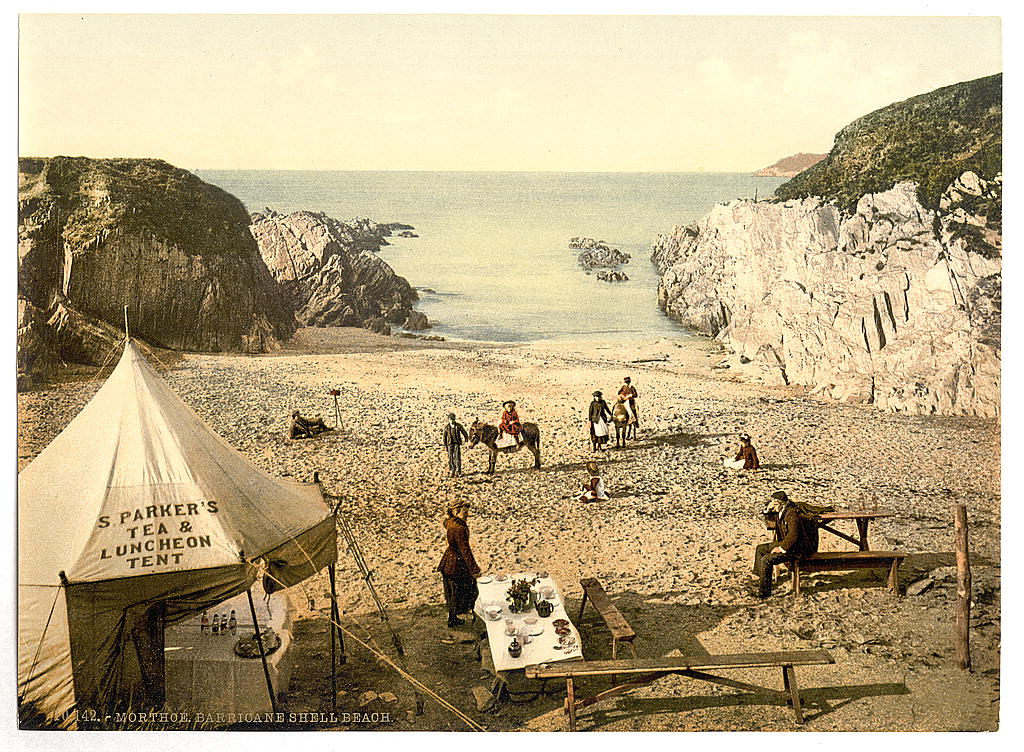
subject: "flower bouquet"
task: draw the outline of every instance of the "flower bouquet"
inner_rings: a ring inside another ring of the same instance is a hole
[[[510,603],[509,610],[515,613],[523,613],[532,609],[534,604],[535,595],[531,587],[537,580],[529,580],[525,579],[513,580],[507,592],[506,600]]]

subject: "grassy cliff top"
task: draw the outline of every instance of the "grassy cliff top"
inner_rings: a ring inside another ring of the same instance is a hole
[[[249,215],[240,201],[222,189],[204,182],[192,173],[156,159],[99,159],[59,156],[50,158],[19,158],[19,210],[23,221],[37,211],[55,207],[62,215],[63,239],[72,248],[84,246],[105,230],[148,233],[195,254],[237,253],[238,249],[254,243],[248,231]]]
[[[778,198],[788,199],[820,196],[851,212],[862,195],[889,189],[898,182],[917,182],[919,199],[924,206],[935,209],[945,188],[966,170],[971,170],[987,180],[1002,170],[1002,73],[991,76],[952,85],[893,104],[860,118],[844,128],[836,135],[834,147],[826,158],[780,186],[774,193]]]

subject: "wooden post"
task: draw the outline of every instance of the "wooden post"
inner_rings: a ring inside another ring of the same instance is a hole
[[[247,592],[249,606],[253,622],[255,634],[260,653],[263,669],[271,703],[272,710],[275,715],[278,713],[277,701],[270,674],[260,628],[250,588]]]
[[[955,548],[957,568],[957,599],[956,622],[956,650],[959,667],[970,672],[971,666],[969,639],[969,630],[971,603],[971,590],[972,586],[970,568],[967,512],[965,504],[958,504],[955,509]]]

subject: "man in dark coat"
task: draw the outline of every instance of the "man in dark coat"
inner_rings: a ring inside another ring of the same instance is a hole
[[[448,627],[456,627],[463,624],[457,615],[471,612],[478,595],[478,588],[475,579],[481,572],[470,549],[468,524],[469,504],[463,501],[454,503],[448,507],[444,524],[445,533],[448,546],[440,562],[438,569],[442,576],[445,598],[448,609]]]
[[[306,438],[312,438],[317,434],[330,430],[321,418],[313,420],[303,417],[297,410],[292,412],[292,422],[290,426],[289,435],[291,439]]]
[[[757,545],[755,553],[754,572],[759,578],[759,597],[766,598],[771,595],[774,566],[810,555],[817,552],[819,540],[818,527],[813,520],[807,519],[789,499],[786,493],[782,490],[774,492],[764,513],[776,516],[775,529],[775,541]]]
[[[456,421],[455,413],[448,413],[448,422],[443,431],[442,441],[447,451],[449,463],[449,477],[457,477],[462,475],[461,458],[461,445],[463,441],[468,440],[468,435],[463,426]]]

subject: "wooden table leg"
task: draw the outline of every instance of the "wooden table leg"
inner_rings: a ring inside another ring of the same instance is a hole
[[[790,693],[790,704],[792,705],[797,723],[800,724],[804,723],[798,686],[796,680],[794,666],[788,665],[783,667],[784,688]]]
[[[864,518],[858,517],[856,520],[860,542],[859,546],[861,551],[865,551],[869,550],[868,537],[869,518]]]
[[[574,681],[572,677],[566,677],[566,692],[567,696],[566,703],[566,708],[568,715],[570,732],[576,732],[576,709],[575,702]]]
[[[583,615],[587,600],[587,592],[588,591],[584,590],[583,595],[581,602],[579,613],[577,620],[578,623],[582,621]]]

